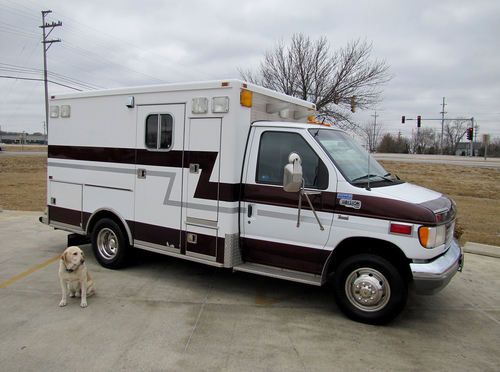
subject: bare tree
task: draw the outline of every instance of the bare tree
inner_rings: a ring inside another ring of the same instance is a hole
[[[348,43],[345,47],[332,51],[326,38],[322,37],[314,41],[302,34],[294,34],[288,44],[282,41],[277,43],[275,48],[266,52],[264,59],[261,63],[257,72],[249,70],[240,70],[240,75],[244,80],[306,100],[315,104],[321,116],[328,120],[332,117],[338,125],[346,129],[351,129],[356,126],[347,109],[351,109],[351,102],[354,101],[356,108],[365,109],[372,107],[381,100],[381,86],[392,78],[388,72],[389,67],[384,61],[371,59],[372,45],[366,41],[356,40]]]
[[[375,152],[381,139],[383,129],[381,123],[376,126],[372,123],[367,123],[362,127],[358,131],[363,139],[365,139],[367,145],[367,149],[371,152]]]
[[[458,145],[466,133],[469,125],[470,121],[469,119],[456,119],[458,120],[449,121],[445,123],[444,130],[444,139],[446,151],[448,154],[455,155]]]
[[[412,153],[421,154],[430,154],[437,153],[439,146],[435,130],[431,128],[421,128],[419,131],[412,133],[412,136],[410,140],[410,148]]]

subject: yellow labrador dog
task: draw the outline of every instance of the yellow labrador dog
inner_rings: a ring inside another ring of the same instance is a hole
[[[95,293],[95,288],[94,283],[86,267],[84,254],[80,248],[75,246],[67,247],[61,256],[59,270],[59,276],[62,293],[62,298],[59,304],[62,307],[67,305],[67,295],[69,290],[70,297],[81,297],[81,301],[80,306],[83,308],[87,307],[87,296],[90,296]]]

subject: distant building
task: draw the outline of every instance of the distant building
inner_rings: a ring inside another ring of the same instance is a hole
[[[0,143],[9,144],[34,144],[47,145],[47,136],[43,134],[39,133],[28,134],[28,133],[4,132],[0,132]]]
[[[470,156],[471,143],[469,141],[465,142],[460,142],[457,147],[455,154],[455,155],[460,156]],[[479,142],[474,142],[474,156],[478,156],[478,154],[479,150],[483,143]]]

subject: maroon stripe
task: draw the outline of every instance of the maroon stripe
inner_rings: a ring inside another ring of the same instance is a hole
[[[134,239],[160,245],[165,247],[167,243],[173,245],[177,248],[181,247],[180,246],[180,230],[155,225],[147,224],[139,222],[135,222],[134,235]]]
[[[313,205],[317,211],[343,214],[371,218],[390,220],[396,220],[409,223],[432,224],[436,223],[434,214],[429,207],[434,205],[432,201],[424,204],[416,204],[392,199],[359,195],[354,194],[352,199],[361,201],[361,209],[357,210],[340,205],[335,193],[322,191],[320,195],[314,195],[310,197]],[[258,203],[293,208],[298,208],[298,193],[289,193],[284,191],[282,187],[274,186],[246,184],[243,188],[243,200],[250,203]],[[304,209],[309,209],[307,203],[304,199],[301,204]],[[439,205],[444,204],[444,202],[440,202]]]
[[[298,194],[286,192],[280,187],[265,185],[246,185],[210,182],[210,179],[218,153],[202,151],[178,151],[158,152],[132,149],[67,146],[59,146],[49,145],[49,158],[126,163],[134,164],[136,158],[138,164],[188,168],[191,163],[199,164],[202,171],[194,196],[195,198],[233,202],[240,200],[240,189],[242,189],[242,200],[252,203],[259,203],[294,208],[298,207]],[[315,209],[319,211],[339,213],[356,216],[423,224],[437,224],[432,210],[441,207],[451,208],[451,201],[444,197],[438,200],[425,203],[420,205],[397,200],[359,195],[353,195],[353,199],[361,201],[362,205],[359,210],[341,206],[336,198],[336,193],[323,191],[320,195],[311,196],[311,200]],[[303,204],[303,209],[310,209],[304,199]],[[448,220],[454,218],[454,213],[449,213]]]
[[[217,152],[198,151],[178,151],[174,150],[166,152],[156,151],[150,151],[142,149],[116,148],[73,146],[64,146],[50,145],[48,149],[48,157],[51,158],[73,160],[135,164],[181,168],[188,168],[191,163],[199,164],[202,171],[194,196],[194,198],[234,202],[239,200],[239,194],[240,184],[210,182],[210,177],[212,173],[218,154]]]
[[[298,208],[299,193],[285,192],[281,186],[273,186],[249,184],[243,184],[243,200],[250,203],[257,203],[285,207]],[[322,192],[318,195],[311,195],[310,198],[315,209],[319,211],[332,212],[335,205],[335,193],[327,192]],[[305,209],[310,209],[305,199],[303,199],[302,207]]]
[[[325,263],[331,251],[306,247],[246,238],[241,238],[242,248],[242,254],[244,262],[250,262],[277,267],[304,272],[316,274],[321,274]]]
[[[421,224],[429,224],[434,225],[436,222],[434,213],[430,209],[423,205],[406,202],[392,199],[359,195],[353,195],[353,200],[357,200],[361,201],[361,209],[357,210],[336,204],[335,213],[338,213],[363,217],[387,220],[395,220],[403,222]]]
[[[58,222],[79,227],[81,227],[82,215],[81,211],[80,211],[48,205],[48,212],[49,222]]]
[[[52,158],[72,160],[95,161],[102,162],[125,163],[135,164],[135,149],[121,148],[90,147],[70,146],[48,145],[48,158]]]
[[[178,151],[172,150],[167,152],[151,151],[140,149],[136,149],[136,160],[137,164],[145,165],[170,167],[181,168],[182,166],[182,161],[183,151]]]

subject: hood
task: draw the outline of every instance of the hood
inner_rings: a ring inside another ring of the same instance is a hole
[[[374,188],[371,191],[371,195],[386,198],[396,199],[397,200],[415,204],[420,204],[434,200],[439,198],[443,196],[442,194],[432,190],[423,187],[408,183],[403,183],[384,187]]]
[[[407,183],[374,188],[369,191],[363,189],[362,193],[353,194],[345,193],[338,193],[334,211],[340,213],[375,218],[422,224],[433,225],[450,221],[455,218],[456,209],[451,199],[440,193],[415,185]]]

